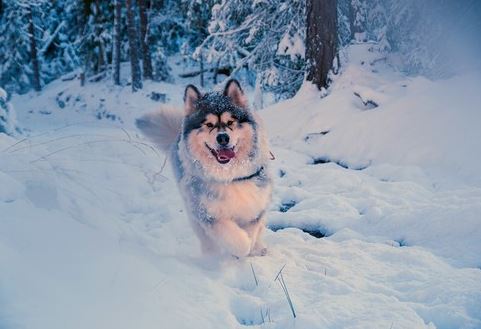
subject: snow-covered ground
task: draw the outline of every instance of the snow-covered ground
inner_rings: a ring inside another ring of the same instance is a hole
[[[269,130],[275,160],[271,165],[276,184],[266,239],[269,246],[268,256],[240,260],[207,258],[200,256],[199,245],[189,225],[169,165],[165,166],[165,157],[140,136],[133,126],[133,119],[160,106],[149,98],[153,91],[166,93],[169,101],[180,105],[185,80],[175,84],[147,83],[144,90],[132,95],[128,87],[115,87],[107,83],[92,83],[81,89],[76,81],[51,83],[40,95],[33,93],[13,98],[19,124],[26,133],[14,139],[0,134],[0,328],[239,328],[249,326],[274,328],[481,328],[481,175],[480,129],[481,79],[476,74],[434,82],[421,78],[409,78],[389,68],[388,60],[369,50],[369,44],[351,47],[347,62],[326,98],[306,85],[295,98],[261,111]],[[277,276],[281,268],[296,314],[294,319]]]

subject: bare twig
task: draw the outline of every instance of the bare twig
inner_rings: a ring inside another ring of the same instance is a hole
[[[289,294],[287,286],[284,280],[282,271],[286,265],[284,265],[280,270],[277,275],[274,281],[278,281],[280,285],[283,290],[290,308],[292,313],[293,317],[296,318],[296,315],[291,298]]]
[[[256,274],[253,267],[252,263],[250,263],[251,268],[252,272],[255,282],[256,286],[258,286],[258,280],[256,276]]]
[[[276,281],[286,265],[285,263],[278,272],[274,280],[275,281]]]

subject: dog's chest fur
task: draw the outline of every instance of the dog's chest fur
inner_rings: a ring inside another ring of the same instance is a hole
[[[253,221],[258,220],[260,215],[265,211],[270,200],[271,188],[269,184],[260,184],[254,179],[242,181],[225,184],[219,183],[210,186],[211,192],[200,200],[201,204],[205,207],[209,214],[215,218],[223,218],[230,219],[236,222],[240,225],[246,225]]]

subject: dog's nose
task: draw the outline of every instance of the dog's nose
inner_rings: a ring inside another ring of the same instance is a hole
[[[224,146],[226,146],[229,142],[229,135],[225,133],[219,133],[216,138],[217,141],[219,145]]]

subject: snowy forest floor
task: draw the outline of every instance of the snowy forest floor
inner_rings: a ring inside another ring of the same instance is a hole
[[[164,166],[166,157],[140,136],[133,126],[135,118],[160,106],[149,98],[152,91],[166,92],[168,99],[179,106],[186,80],[175,84],[147,83],[142,91],[132,95],[129,87],[113,87],[110,82],[92,83],[81,89],[76,81],[55,81],[42,92],[13,97],[13,103],[24,135],[14,139],[0,134],[0,328],[239,328],[251,326],[262,328],[481,328],[481,155],[479,151],[481,113],[477,109],[481,103],[480,78],[474,75],[433,82],[420,78],[409,78],[391,69],[387,59],[369,50],[369,45],[352,46],[347,55],[348,62],[326,98],[320,99],[319,93],[305,86],[295,98],[272,106],[260,112],[267,125],[276,160],[271,163],[276,185],[266,233],[269,255],[239,260],[201,257],[199,245],[189,225],[169,166]],[[281,268],[297,316],[294,320],[279,281],[274,281]]]

